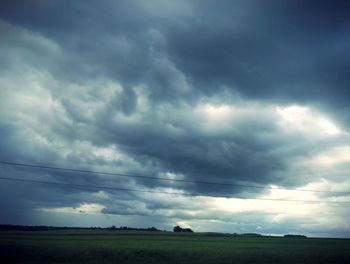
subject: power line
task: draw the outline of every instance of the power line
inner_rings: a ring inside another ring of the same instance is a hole
[[[33,180],[18,178],[0,177],[0,180],[4,180],[21,182],[32,183],[53,185],[70,187],[71,188],[77,188],[82,189],[80,188],[91,189],[102,189],[118,191],[125,191],[136,192],[149,193],[164,194],[173,195],[192,196],[215,197],[217,196],[211,196],[199,194],[191,193],[172,192],[162,191],[157,191],[142,189],[136,189],[116,187],[101,186],[80,184],[65,183],[59,182],[54,182],[38,180]],[[218,196],[216,197],[229,198],[248,200],[258,200],[269,201],[290,202],[294,202],[315,203],[333,204],[350,205],[350,201],[333,201],[311,200],[299,200],[289,199],[259,198],[240,196],[228,196],[222,195],[224,196]]]
[[[316,190],[307,189],[285,188],[266,186],[260,186],[243,184],[225,183],[214,182],[204,181],[197,181],[181,179],[173,179],[161,177],[150,176],[135,174],[116,173],[95,171],[91,170],[87,170],[68,168],[51,166],[31,164],[25,163],[20,163],[4,161],[0,161],[0,164],[7,165],[26,167],[43,169],[56,170],[66,171],[78,173],[86,173],[95,174],[116,176],[120,177],[139,178],[150,180],[157,180],[177,182],[192,183],[198,184],[227,186],[249,188],[263,189],[278,190],[295,191],[308,192],[322,193],[337,194],[350,194],[350,191],[346,192],[338,191]]]

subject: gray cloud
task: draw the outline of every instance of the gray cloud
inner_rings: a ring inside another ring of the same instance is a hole
[[[77,81],[106,74],[127,84],[148,83],[152,99],[171,99],[176,100],[179,93],[171,93],[175,70],[193,85],[196,93],[214,94],[223,84],[249,98],[291,100],[302,102],[322,102],[326,104],[346,106],[348,76],[346,69],[350,66],[347,54],[349,20],[347,16],[350,6],[342,1],[330,4],[325,2],[302,1],[284,2],[272,1],[262,4],[254,2],[236,2],[224,1],[219,7],[210,1],[201,4],[194,2],[169,14],[165,3],[160,10],[166,14],[157,13],[154,5],[128,1],[108,2],[102,6],[93,2],[83,3],[78,1],[69,5],[64,1],[43,4],[39,1],[20,5],[13,1],[5,2],[2,9],[3,17],[11,22],[39,32],[58,42],[68,56],[58,61],[56,74]],[[173,70],[163,66],[164,61],[170,63]],[[65,19],[61,19],[61,13],[65,13]]]
[[[349,41],[349,4],[340,0],[335,3],[306,1],[268,1],[263,4],[256,1],[224,1],[219,5],[211,1],[179,1],[175,4],[167,1],[154,3],[130,1],[108,1],[103,5],[94,1],[26,1],[2,1],[0,5],[0,28],[2,39],[0,46],[0,118],[0,158],[4,160],[104,171],[132,173],[151,176],[173,177],[186,180],[272,185],[287,187],[300,187],[326,179],[346,182],[345,176],[348,171],[346,153],[336,149],[349,145],[349,135],[345,132],[349,125],[349,78],[347,72],[350,63],[347,48]],[[151,216],[157,210],[159,218],[180,216],[185,219],[188,215],[177,210],[170,216],[163,212],[177,206],[163,201],[150,201],[133,193],[117,194],[106,192],[122,202],[113,205],[102,199],[88,197],[97,191],[32,185],[23,195],[10,191],[3,195],[13,197],[13,209],[19,212],[25,207],[30,209],[79,206],[83,202],[93,203],[96,199],[105,206],[102,213]],[[154,188],[214,196],[246,195],[253,197],[267,195],[269,191],[218,185],[110,177],[99,175],[3,167],[0,173],[4,175],[62,181],[75,184],[116,185],[128,188]],[[330,161],[333,169],[327,169],[321,164],[308,162],[326,155],[329,161],[333,152],[343,157],[343,161]],[[21,217],[16,213],[8,212],[8,222]],[[140,204],[132,204],[129,199],[140,199]],[[287,107],[300,107],[294,112]],[[15,183],[8,188],[15,191]]]

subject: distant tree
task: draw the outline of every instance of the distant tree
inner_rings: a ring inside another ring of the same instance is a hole
[[[307,236],[303,235],[296,235],[292,234],[288,234],[283,236],[286,238],[307,238]]]
[[[193,230],[189,228],[182,228],[179,226],[175,226],[173,229],[174,232],[186,232],[193,233]]]
[[[173,232],[182,232],[182,228],[180,226],[176,226],[173,228]]]

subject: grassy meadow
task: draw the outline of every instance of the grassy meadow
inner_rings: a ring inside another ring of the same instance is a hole
[[[275,237],[247,237],[213,234],[193,234],[161,232],[120,231],[100,230],[55,230],[53,231],[0,231],[0,263],[205,263],[314,263],[350,263],[350,239],[291,238]]]

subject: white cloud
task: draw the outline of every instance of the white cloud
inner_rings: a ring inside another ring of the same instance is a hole
[[[277,113],[281,119],[279,122],[280,126],[288,133],[299,133],[304,134],[308,136],[314,137],[331,136],[336,136],[344,132],[332,122],[320,113],[308,107],[295,105],[290,105],[292,106],[282,107],[279,106],[275,108]]]
[[[312,165],[326,167],[330,168],[336,166],[340,164],[350,164],[350,148],[349,144],[344,146],[338,146],[324,152],[318,153],[309,161]],[[350,167],[349,165],[349,169],[350,171]]]

